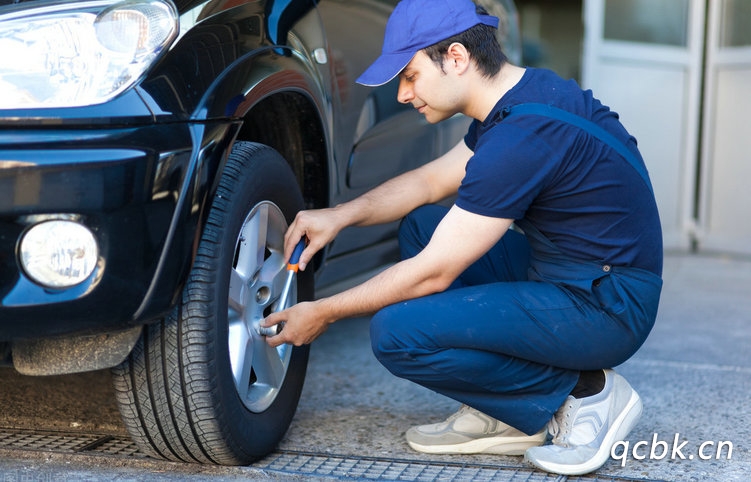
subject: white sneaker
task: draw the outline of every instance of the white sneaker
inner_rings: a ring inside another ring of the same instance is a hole
[[[444,422],[413,427],[406,432],[406,438],[410,446],[416,451],[434,454],[477,454],[520,455],[524,454],[527,448],[540,445],[545,441],[547,434],[546,428],[531,436],[464,404],[460,410],[452,415]]]
[[[528,449],[525,454],[526,461],[545,471],[565,475],[579,475],[588,473],[598,469],[608,460],[612,446],[627,436],[636,424],[642,413],[642,403],[639,396],[623,377],[611,370],[605,370],[606,381],[603,390],[598,394],[580,399],[569,396],[548,425],[549,431],[553,437],[552,444]]]

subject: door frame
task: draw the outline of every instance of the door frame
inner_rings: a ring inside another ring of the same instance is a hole
[[[693,246],[697,227],[697,191],[702,99],[703,91],[706,0],[688,0],[686,45],[681,47],[668,45],[605,39],[605,0],[584,0],[582,15],[585,27],[582,66],[582,86],[593,89],[597,95],[597,83],[603,81],[597,73],[604,62],[644,66],[667,66],[684,71],[685,94],[681,127],[679,162],[680,168],[673,174],[679,179],[677,193],[658,193],[658,208],[660,195],[677,196],[670,201],[677,206],[677,212],[663,218],[675,218],[675,222],[662,226],[666,249],[688,250]],[[631,105],[635,102],[654,102],[655,99],[617,99],[604,99],[606,104],[612,102],[617,113],[619,105]],[[647,152],[643,152],[648,167],[657,160]],[[653,179],[653,183],[659,184],[659,179]]]
[[[721,87],[719,77],[721,73],[751,71],[751,45],[727,47],[720,46],[720,34],[722,30],[722,14],[727,0],[711,0],[708,7],[704,96],[704,113],[702,121],[701,160],[699,183],[697,246],[702,250],[751,255],[751,240],[743,237],[749,230],[727,231],[726,226],[741,226],[748,217],[743,211],[749,199],[742,180],[748,172],[739,172],[743,167],[733,170],[732,160],[718,152],[718,145],[730,138],[732,149],[742,149],[751,142],[743,133],[747,124],[746,119],[738,126],[731,122],[739,130],[733,135],[718,131],[729,122],[726,116],[733,117],[733,113],[728,111],[718,112],[723,106],[719,99]],[[715,181],[718,168],[725,168],[725,179],[731,178],[731,182],[718,186]],[[751,105],[748,90],[744,89],[745,94],[736,106],[742,111]],[[729,203],[726,198],[734,195],[729,191],[741,191],[745,196]],[[728,209],[713,210],[713,203],[721,204]]]

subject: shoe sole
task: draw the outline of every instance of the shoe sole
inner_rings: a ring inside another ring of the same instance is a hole
[[[476,454],[513,455],[523,455],[528,448],[542,445],[546,437],[546,432],[542,432],[535,438],[526,438],[520,441],[518,438],[496,437],[490,437],[474,440],[459,444],[441,445],[424,445],[407,440],[409,445],[415,451],[432,454]]]
[[[594,471],[600,468],[609,458],[612,447],[617,441],[622,440],[630,433],[638,421],[642,413],[643,407],[642,401],[637,392],[632,389],[632,393],[629,401],[614,422],[613,425],[619,428],[611,433],[607,433],[600,447],[593,457],[583,463],[574,465],[569,465],[529,459],[526,454],[524,460],[529,463],[545,471],[563,475],[583,475]]]

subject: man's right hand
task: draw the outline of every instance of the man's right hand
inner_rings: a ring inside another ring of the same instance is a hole
[[[300,211],[297,215],[285,234],[285,259],[289,259],[296,245],[303,237],[307,238],[307,244],[300,257],[298,267],[303,272],[307,265],[317,252],[331,242],[346,225],[342,219],[341,213],[335,208],[323,209]]]

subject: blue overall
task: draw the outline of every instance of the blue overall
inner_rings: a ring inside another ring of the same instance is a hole
[[[528,434],[536,433],[547,423],[575,386],[580,371],[612,367],[624,362],[641,346],[654,324],[662,283],[660,276],[646,270],[584,262],[568,258],[534,227],[521,221],[516,223],[525,233],[509,230],[494,248],[471,266],[444,292],[391,305],[379,311],[371,320],[371,344],[377,359],[396,376],[413,381],[434,391],[471,406]],[[424,248],[447,209],[439,206],[424,206],[411,213],[401,224],[399,235],[403,259],[412,257]]]

